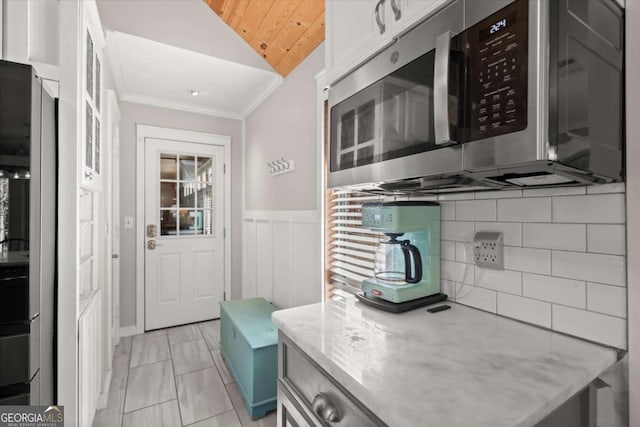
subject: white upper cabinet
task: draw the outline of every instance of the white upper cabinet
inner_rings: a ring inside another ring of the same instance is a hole
[[[389,0],[326,0],[326,66],[328,82],[332,82],[359,64],[392,41],[391,21],[389,13]]]
[[[328,83],[333,83],[390,44],[393,40],[404,32],[440,9],[452,0],[326,0],[326,74]]]
[[[59,50],[58,42],[59,24],[59,2],[42,0],[4,1],[0,0],[0,17],[2,21],[0,25],[0,35],[2,59],[22,63],[30,64],[34,66],[38,75],[51,80],[58,80]]]

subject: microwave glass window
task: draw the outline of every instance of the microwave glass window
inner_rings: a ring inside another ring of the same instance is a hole
[[[350,148],[354,146],[355,130],[355,110],[351,110],[344,114],[343,114],[341,119],[340,144],[341,149],[345,149]]]
[[[435,51],[432,50],[354,95],[335,105],[331,110],[331,130],[330,171],[336,171],[349,169],[357,166],[368,165],[436,149],[434,130],[433,104],[434,70]],[[453,93],[450,105],[457,105],[457,97]],[[452,85],[455,91],[456,84]]]
[[[374,137],[375,117],[375,101],[372,100],[358,107],[358,145],[371,141]]]

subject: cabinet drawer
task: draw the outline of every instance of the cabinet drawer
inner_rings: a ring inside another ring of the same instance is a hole
[[[325,425],[329,423],[319,414],[322,408],[333,407],[337,415],[337,420],[330,423],[331,425],[348,426],[380,426],[385,425],[375,415],[365,408],[351,396],[325,372],[287,338],[281,335],[279,349],[280,353],[279,358],[280,363],[279,370],[280,379],[299,403],[306,407],[309,413],[316,417],[320,424]],[[314,400],[316,400],[316,409],[314,409]]]

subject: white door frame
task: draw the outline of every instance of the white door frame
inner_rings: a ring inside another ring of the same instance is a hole
[[[110,289],[108,307],[108,317],[109,351],[108,356],[110,361],[112,357],[119,340],[120,335],[119,330],[119,315],[117,316],[118,324],[113,324],[114,316],[120,305],[119,299],[120,291],[120,279],[113,276],[113,262],[112,254],[120,254],[120,247],[114,248],[113,243],[114,235],[115,231],[119,229],[120,223],[120,215],[114,215],[114,203],[120,203],[114,199],[114,181],[116,177],[120,172],[120,165],[115,162],[117,152],[119,152],[119,128],[121,119],[121,115],[116,95],[113,90],[107,90],[108,116],[108,128],[107,132],[108,136],[107,144],[108,152],[107,160],[109,163],[109,179],[106,183],[107,193],[107,211],[108,235],[107,250],[105,254],[106,260],[106,271]],[[109,360],[109,367],[111,363]]]
[[[224,225],[225,229],[224,256],[225,273],[224,278],[224,289],[225,295],[231,296],[231,157],[230,136],[184,130],[145,125],[136,123],[136,251],[136,321],[135,330],[127,330],[136,334],[144,332],[144,247],[145,243],[144,191],[145,172],[144,168],[145,158],[145,138],[154,138],[223,146],[225,151],[224,196]]]

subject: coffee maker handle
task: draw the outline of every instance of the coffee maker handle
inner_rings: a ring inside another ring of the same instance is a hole
[[[422,266],[421,255],[419,249],[415,246],[410,244],[409,241],[404,241],[401,247],[404,255],[405,263],[405,281],[408,283],[419,283],[422,279],[423,274],[422,270]],[[411,275],[411,258],[413,258],[414,268],[414,276]]]

